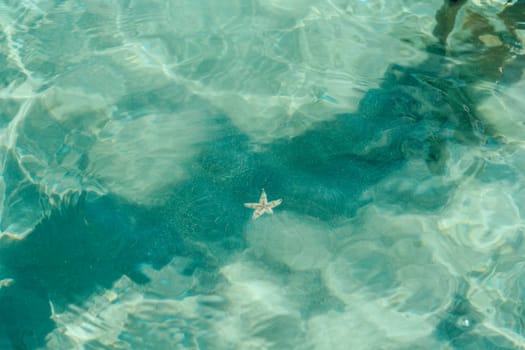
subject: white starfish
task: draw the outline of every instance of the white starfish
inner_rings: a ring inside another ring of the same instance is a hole
[[[244,203],[244,206],[255,210],[252,216],[252,219],[256,219],[265,213],[269,214],[273,214],[272,208],[276,207],[282,203],[282,199],[280,199],[268,202],[266,193],[263,189],[258,203]]]

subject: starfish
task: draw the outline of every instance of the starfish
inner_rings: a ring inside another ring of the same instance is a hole
[[[282,199],[280,199],[268,202],[266,193],[263,189],[258,203],[244,203],[244,206],[255,210],[252,216],[252,219],[256,219],[265,213],[269,214],[273,214],[272,208],[276,207],[282,203]]]

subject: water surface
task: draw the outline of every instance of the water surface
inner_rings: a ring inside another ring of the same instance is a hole
[[[525,132],[522,73],[525,8],[524,1],[292,0],[202,1],[162,0],[29,0],[0,2],[0,168],[0,321],[0,349],[519,349],[525,347],[523,276],[525,195]],[[257,201],[264,187],[269,200],[283,199],[283,204],[254,221],[244,203]]]

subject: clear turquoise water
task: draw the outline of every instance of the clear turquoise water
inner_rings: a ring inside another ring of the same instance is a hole
[[[226,1],[138,0],[0,0],[0,232],[0,349],[525,349],[524,279],[525,181],[524,55],[525,5],[524,1],[473,0],[469,1],[347,0],[230,0]],[[243,203],[256,202],[264,187],[270,200],[282,198],[283,203],[255,221]]]

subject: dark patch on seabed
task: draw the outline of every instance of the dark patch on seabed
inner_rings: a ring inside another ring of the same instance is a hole
[[[262,186],[287,199],[287,209],[328,221],[350,217],[364,204],[360,199],[362,192],[413,157],[424,159],[433,175],[442,176],[447,154],[447,144],[455,142],[476,145],[485,143],[490,131],[480,132],[468,86],[456,82],[471,83],[487,77],[479,75],[479,70],[494,72],[489,66],[498,66],[510,56],[510,49],[490,57],[490,65],[479,67],[478,61],[489,61],[480,55],[475,63],[478,71],[475,75],[471,66],[451,66],[446,58],[445,42],[454,25],[457,10],[465,1],[447,1],[437,15],[438,23],[435,32],[441,43],[428,48],[431,57],[418,67],[392,66],[379,89],[367,91],[356,113],[339,115],[332,121],[320,123],[302,135],[270,145],[263,152],[252,152],[248,138],[225,120],[221,126],[226,136],[211,141],[198,158],[192,179],[172,189],[171,201],[163,208],[151,209],[133,205],[111,195],[100,197],[86,193],[69,205],[56,210],[23,241],[3,244],[0,249],[0,264],[5,267],[5,274],[17,280],[14,285],[0,290],[0,349],[31,349],[44,345],[44,337],[55,326],[50,319],[49,299],[53,300],[57,310],[62,310],[70,303],[79,303],[98,288],[108,287],[125,273],[140,284],[148,280],[137,268],[145,262],[159,268],[176,256],[191,257],[193,263],[187,267],[188,273],[197,268],[212,272],[223,263],[216,251],[243,249],[242,228],[250,216],[237,208],[248,198],[257,197]],[[476,338],[462,322],[462,317],[467,317],[471,325],[482,320],[469,307],[468,302],[458,295],[436,330],[436,336],[457,349],[471,349],[493,340]],[[510,24],[524,19],[516,14],[523,11],[523,2],[519,2],[504,13]],[[523,72],[523,60],[511,66],[513,70]],[[491,343],[487,348],[504,349]],[[442,200],[444,204],[449,192],[445,191]]]

